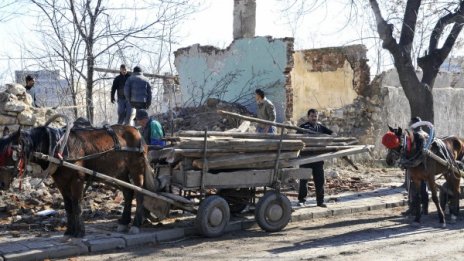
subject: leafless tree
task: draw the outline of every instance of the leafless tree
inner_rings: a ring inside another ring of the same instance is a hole
[[[408,0],[405,9],[400,33],[399,37],[394,35],[394,25],[386,20],[382,15],[381,8],[377,0],[370,0],[371,7],[375,15],[378,33],[380,38],[383,42],[382,46],[392,54],[395,66],[398,72],[400,82],[410,105],[411,115],[433,122],[434,120],[433,97],[432,90],[440,67],[448,56],[455,44],[464,24],[464,1],[449,1],[446,5],[442,6],[443,2],[439,1],[434,1]],[[429,43],[428,48],[424,55],[417,59],[417,63],[424,73],[420,80],[413,65],[412,51],[413,43],[417,33],[417,25],[418,19],[421,9],[429,8],[435,16],[431,16],[431,18],[435,17],[435,25],[429,37]]]
[[[171,38],[165,36],[187,16],[195,11],[195,5],[186,0],[130,1],[117,6],[109,0],[88,0],[76,1],[54,0],[30,0],[40,11],[38,16],[41,23],[40,30],[43,34],[45,43],[42,51],[50,51],[51,57],[56,61],[63,63],[63,69],[67,68],[70,82],[78,82],[81,78],[85,83],[85,93],[86,115],[92,123],[94,119],[94,87],[98,79],[93,69],[97,66],[108,67],[116,61],[123,61],[128,57],[127,53],[137,54],[133,62],[137,64],[142,61],[146,62],[146,57],[157,55],[159,63],[164,62],[159,56],[165,54],[152,46],[160,45],[164,46]],[[78,89],[73,89],[73,95],[77,94]],[[47,23],[49,27],[44,27]]]

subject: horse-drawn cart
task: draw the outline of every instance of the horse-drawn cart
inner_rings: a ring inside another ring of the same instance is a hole
[[[222,138],[211,143],[207,131],[205,131],[200,152],[200,158],[193,162],[198,168],[187,168],[164,161],[156,161],[150,176],[145,176],[145,186],[142,188],[118,179],[49,155],[37,152],[33,153],[34,157],[90,175],[109,183],[133,190],[144,195],[144,207],[161,219],[165,217],[160,202],[165,204],[164,210],[169,211],[170,206],[196,214],[196,225],[200,233],[206,236],[212,237],[221,235],[228,224],[232,212],[239,212],[248,205],[256,202],[257,188],[261,188],[262,195],[255,205],[255,217],[257,222],[262,229],[270,232],[279,231],[287,225],[291,217],[291,205],[289,200],[281,191],[282,185],[296,179],[310,179],[312,175],[310,169],[299,169],[300,165],[369,151],[372,146],[357,145],[353,146],[324,147],[326,153],[308,156],[299,156],[300,150],[305,146],[301,140],[284,141],[284,134],[272,136],[272,139],[260,139],[240,140],[234,143],[227,143],[225,151],[211,145],[224,142]],[[209,157],[213,155],[222,155],[226,154],[233,158],[223,166],[230,167],[226,170],[217,170],[218,162]],[[160,180],[167,180],[166,192],[161,192],[155,188],[153,182],[164,183]],[[181,153],[193,154],[198,153],[193,149],[180,149]],[[247,169],[237,169],[237,163],[245,163]],[[187,144],[197,144],[197,140],[189,138]],[[261,153],[245,154],[243,149]],[[327,141],[328,138],[321,137],[317,141]],[[256,146],[252,144],[260,144],[266,140],[262,146]],[[173,153],[180,151],[172,148]],[[274,150],[270,154],[266,149]],[[256,160],[251,163],[250,159]],[[288,151],[292,149],[297,151]]]

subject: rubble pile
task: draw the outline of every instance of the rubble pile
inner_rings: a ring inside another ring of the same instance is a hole
[[[5,126],[9,128],[11,132],[17,130],[19,126],[28,127],[34,127],[44,125],[47,119],[56,113],[52,108],[37,108],[32,106],[32,99],[31,95],[27,93],[25,88],[19,84],[6,84],[4,92],[0,92],[0,128],[3,130]]]
[[[169,112],[157,115],[155,115],[155,118],[160,121],[165,129],[166,133],[171,133],[172,125],[174,125],[174,131],[185,130],[204,130],[205,128],[212,131],[222,131],[238,127],[242,121],[228,116],[220,114],[216,111],[223,110],[249,116],[253,115],[243,106],[236,103],[230,103],[216,99],[210,98],[201,106],[197,107],[177,108],[176,112],[172,113],[172,123],[171,120],[171,116]]]
[[[40,183],[41,179],[27,177],[22,180],[21,191],[19,189],[19,181],[15,180],[8,191],[0,191],[0,231],[12,231],[25,230],[38,232],[61,231],[65,229],[66,221],[66,215],[63,202],[62,197],[58,189],[53,186],[53,182],[50,180]],[[84,196],[84,200],[82,206],[83,216],[86,221],[110,219],[119,218],[122,211],[122,205],[123,197],[121,192],[115,188],[111,188],[99,183],[94,183],[87,191]]]

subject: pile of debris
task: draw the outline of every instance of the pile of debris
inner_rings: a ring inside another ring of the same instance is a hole
[[[20,189],[19,180],[15,180],[9,190],[5,191],[0,191],[0,231],[13,231],[24,230],[40,232],[57,231],[65,230],[66,218],[62,197],[58,189],[54,187],[51,180],[41,181],[41,179],[27,177],[22,180],[21,191]],[[122,212],[122,207],[121,203],[123,200],[122,193],[113,188],[98,183],[94,183],[85,194],[82,206],[83,216],[86,221],[118,218]]]
[[[32,99],[31,95],[27,93],[25,88],[19,84],[6,84],[4,92],[0,92],[0,128],[8,127],[9,131],[16,131],[20,126],[27,127],[33,127],[44,125],[47,119],[56,114],[54,110],[50,108],[37,108],[32,105]]]
[[[178,108],[174,111],[161,114],[155,115],[155,119],[159,120],[165,129],[166,133],[172,133],[172,130],[176,131],[181,130],[204,130],[204,129],[216,131],[222,131],[238,127],[242,121],[228,116],[221,115],[216,111],[221,110],[225,110],[235,112],[244,115],[253,115],[245,107],[237,103],[231,103],[211,98],[206,101],[204,105],[197,107]]]

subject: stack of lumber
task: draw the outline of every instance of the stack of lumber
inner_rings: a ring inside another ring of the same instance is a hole
[[[207,133],[206,153],[205,150],[204,132],[200,131],[183,131],[178,132],[173,147],[163,149],[159,154],[161,159],[165,159],[170,163],[176,164],[177,168],[181,168],[185,170],[206,168],[210,170],[271,169],[275,167],[276,160],[279,155],[279,167],[293,167],[298,159],[301,151],[306,151],[316,155],[328,152],[333,152],[353,148],[357,141],[355,138],[335,137],[325,135],[319,136],[304,134],[283,134],[281,146],[280,141],[281,135],[273,134],[246,133],[234,132],[219,132],[211,131]],[[282,152],[278,155],[279,147]],[[205,167],[205,157],[207,163]]]

